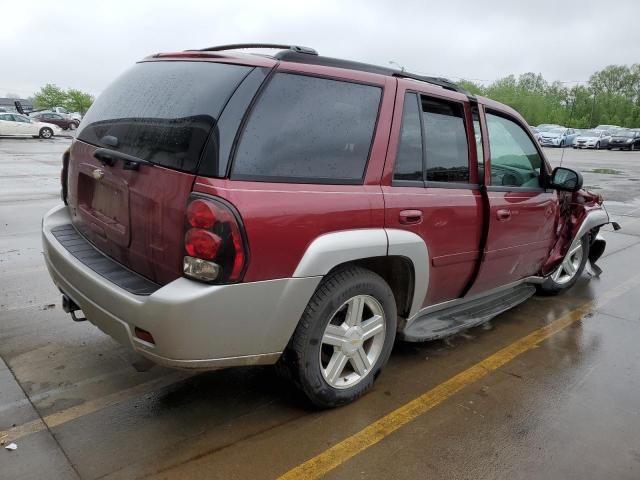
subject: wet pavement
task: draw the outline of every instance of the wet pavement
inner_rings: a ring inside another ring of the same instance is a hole
[[[373,390],[353,405],[330,411],[312,411],[269,366],[193,374],[148,366],[88,323],[75,324],[60,308],[59,295],[49,278],[42,260],[39,231],[41,214],[58,203],[60,156],[70,140],[0,139],[0,442],[16,442],[17,451],[0,450],[0,479],[90,479],[173,478],[269,479],[289,472],[288,478],[442,478],[640,478],[640,295],[640,170],[640,152],[564,151],[563,165],[583,170],[586,183],[610,199],[609,210],[624,227],[620,232],[605,231],[608,249],[600,263],[605,273],[599,278],[584,277],[569,293],[553,298],[536,297],[484,325],[447,340],[422,344],[398,344]],[[562,150],[545,150],[555,165],[559,164]]]

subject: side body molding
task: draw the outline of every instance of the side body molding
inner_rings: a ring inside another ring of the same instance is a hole
[[[426,296],[429,278],[429,258],[427,246],[420,236],[404,230],[378,228],[350,230],[328,233],[317,238],[310,244],[295,271],[293,277],[323,276],[336,266],[351,261],[373,257],[381,257],[389,255],[400,256],[407,258],[412,262],[414,271],[414,287],[410,317],[419,311]]]

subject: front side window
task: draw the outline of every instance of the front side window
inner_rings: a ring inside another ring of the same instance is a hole
[[[486,117],[489,140],[489,146],[491,154],[491,185],[496,186],[504,186],[540,188],[540,179],[542,164],[542,160],[533,143],[522,127],[513,121],[497,115],[487,113]]]
[[[464,121],[464,111],[461,103],[440,100],[422,96],[423,123],[425,144],[426,181],[440,182],[469,183],[469,166],[468,145]]]
[[[276,73],[252,111],[239,141],[230,178],[260,181],[340,184],[357,184],[362,182],[373,138],[382,91],[379,87],[289,73]]]
[[[394,171],[394,180],[423,180],[423,149],[419,107],[417,95],[412,93],[406,93],[404,100],[403,113],[400,136]]]

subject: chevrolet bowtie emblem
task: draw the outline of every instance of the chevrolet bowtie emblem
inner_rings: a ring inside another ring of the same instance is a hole
[[[92,173],[93,178],[97,180],[101,180],[102,179],[104,175],[104,171],[100,169],[94,169]]]

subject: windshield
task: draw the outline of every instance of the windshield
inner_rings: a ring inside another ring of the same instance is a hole
[[[636,134],[634,133],[636,132],[628,131],[621,131],[613,133],[615,136],[627,138],[634,138]]]
[[[169,61],[165,62],[143,62],[136,65],[112,83],[94,103],[85,116],[80,126],[78,139],[97,146],[111,148],[153,163],[184,171],[193,172],[197,167],[202,150],[228,98],[252,67],[206,62]]]
[[[585,137],[599,137],[601,132],[596,130],[588,130],[581,133],[580,136]]]
[[[549,131],[549,133],[561,135],[566,133],[566,129],[560,128],[554,128]]]

